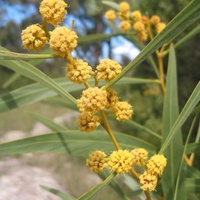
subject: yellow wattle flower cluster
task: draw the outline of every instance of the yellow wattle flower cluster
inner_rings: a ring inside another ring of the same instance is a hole
[[[148,158],[148,153],[145,149],[141,148],[136,148],[131,151],[131,152],[133,155],[133,164],[139,166],[145,166],[146,163]]]
[[[59,25],[63,22],[65,14],[67,14],[67,13],[66,9],[67,5],[64,1],[65,0],[43,0],[40,5],[40,6],[39,10],[42,16],[43,20],[43,21],[42,25],[37,24],[29,26],[29,27],[22,31],[21,37],[24,48],[32,50],[41,50],[48,42],[50,47],[54,52],[58,56],[66,59],[71,52],[76,48],[77,44],[77,38],[78,38],[77,34],[73,31],[65,27],[60,26],[54,29],[50,34],[48,30],[47,31],[46,23],[48,23],[54,26]]]
[[[104,170],[107,165],[106,160],[105,162],[106,154],[104,152],[100,151],[95,151],[91,153],[86,161],[86,165],[93,171],[97,173],[98,173]]]
[[[157,182],[158,176],[162,175],[163,172],[167,164],[167,159],[162,155],[156,154],[158,155],[155,155],[150,158],[145,166],[146,170],[145,171],[139,178],[140,182],[140,186],[142,190],[146,191],[150,191],[155,190],[156,186],[157,186]]]
[[[105,14],[105,18],[110,21],[114,21],[117,17],[121,20],[120,24],[120,28],[124,31],[126,32],[131,30],[132,27],[135,32],[136,32],[138,39],[140,42],[144,42],[148,40],[148,39],[152,39],[152,31],[156,34],[160,32],[165,28],[166,24],[163,22],[161,22],[160,17],[156,15],[153,15],[150,19],[149,16],[144,15],[143,16],[139,10],[136,10],[131,12],[130,9],[130,5],[126,2],[124,1],[119,4],[119,12],[117,12],[111,9],[106,12]]]
[[[43,0],[41,3],[39,10],[44,20],[50,24],[54,25],[58,25],[61,24],[64,19],[65,14],[67,14],[67,11],[64,9],[68,6],[67,5],[63,0]]]
[[[25,30],[22,31],[21,36],[22,40],[22,44],[26,49],[35,50],[39,50],[43,48],[46,44],[47,43],[47,39],[45,31],[43,30],[39,24],[29,25]]]

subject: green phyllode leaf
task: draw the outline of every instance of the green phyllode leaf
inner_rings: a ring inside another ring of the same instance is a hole
[[[162,177],[163,189],[165,198],[168,200],[175,199],[173,200],[184,199],[185,195],[184,192],[184,188],[180,185],[176,185],[181,183],[177,181],[180,177],[177,177],[181,174],[182,178],[181,179],[183,182],[183,176],[181,172],[180,165],[182,160],[183,152],[183,141],[181,132],[179,131],[171,142],[169,146],[165,149],[164,154],[167,159],[167,165]],[[164,142],[168,135],[179,113],[178,103],[177,84],[177,78],[176,59],[175,52],[172,44],[170,50],[168,64],[168,69],[166,83],[166,93],[164,101],[163,112],[163,124],[162,139],[162,143]],[[177,192],[177,197],[176,195]]]

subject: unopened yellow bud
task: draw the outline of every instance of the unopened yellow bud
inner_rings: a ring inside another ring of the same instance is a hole
[[[77,38],[78,38],[77,34],[73,31],[65,27],[59,26],[61,27],[58,27],[51,32],[50,41],[49,40],[50,46],[50,47],[55,53],[57,55],[63,58],[65,58],[69,55],[68,54],[72,52],[77,45]]]
[[[146,42],[148,38],[148,34],[144,31],[140,31],[142,32],[138,32],[137,36],[139,41],[142,42]]]
[[[107,12],[106,10],[105,17],[106,19],[110,21],[112,21],[116,19],[116,14],[114,10],[108,10]]]
[[[21,34],[22,44],[26,49],[35,50],[39,50],[43,48],[47,42],[47,38],[45,32],[40,26],[40,25],[35,24],[35,25],[28,26],[25,30],[23,30]]]
[[[104,170],[107,165],[106,161],[105,163],[106,154],[104,152],[100,151],[95,151],[91,153],[86,161],[86,165],[93,171],[97,173],[98,173]]]
[[[113,151],[109,158],[108,165],[109,168],[117,173],[121,174],[129,172],[130,168],[131,169],[133,162],[133,157],[132,153],[127,150],[120,150],[116,151]]]
[[[61,23],[64,19],[64,17],[67,12],[65,9],[67,6],[67,4],[62,0],[43,0],[41,3],[39,10],[41,14],[45,21],[53,25],[57,25],[61,24]]]
[[[118,98],[117,93],[115,90],[111,89],[108,89],[106,90],[107,94],[107,103],[106,108],[111,108],[118,102]]]

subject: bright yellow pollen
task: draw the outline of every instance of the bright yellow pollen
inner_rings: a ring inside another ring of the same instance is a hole
[[[72,52],[77,45],[77,38],[78,38],[77,34],[73,31],[65,27],[59,26],[61,27],[58,27],[51,32],[50,41],[49,40],[50,46],[50,47],[55,53],[57,55],[63,58],[65,58],[69,55],[68,54]]]
[[[119,6],[119,8],[120,12],[124,13],[130,10],[130,6],[127,2],[123,1],[125,2],[121,2]]]
[[[156,24],[160,23],[160,17],[157,15],[153,15],[150,19],[150,23],[154,25],[158,25]]]
[[[139,21],[142,17],[142,15],[140,11],[138,10],[134,11],[131,13],[131,15],[134,21]]]
[[[141,148],[136,148],[131,151],[131,152],[133,155],[133,164],[140,166],[144,166],[146,164],[148,157],[148,153],[145,149]]]
[[[109,168],[117,173],[121,174],[129,172],[130,168],[131,169],[133,162],[133,157],[132,153],[127,150],[120,150],[116,151],[113,151],[109,158],[108,165]]]
[[[107,12],[106,10],[105,17],[106,19],[110,21],[112,21],[116,19],[116,14],[114,10],[108,10]]]
[[[156,176],[152,174],[148,171],[145,171],[139,178],[140,182],[140,186],[142,190],[146,191],[150,191],[155,190],[155,189],[157,185],[157,176]]]
[[[61,24],[64,19],[64,17],[67,12],[65,9],[67,6],[67,4],[62,0],[43,0],[41,3],[39,10],[41,14],[45,21],[53,25],[57,25]]]
[[[156,27],[156,32],[159,33],[166,27],[166,24],[163,22],[159,22],[161,23],[156,24],[155,29]]]
[[[144,24],[140,21],[136,21],[133,26],[133,27],[136,32],[141,32],[145,30],[145,28]]]
[[[97,173],[98,173],[104,170],[107,165],[106,161],[105,163],[106,154],[104,152],[100,151],[95,151],[91,153],[86,161],[86,165],[93,171]]]
[[[108,89],[106,90],[107,94],[107,103],[106,108],[111,108],[118,102],[118,98],[117,93],[116,91],[111,89]]]
[[[131,26],[130,22],[127,20],[123,21],[120,23],[120,28],[124,31],[126,32],[130,30]]]
[[[40,25],[35,24],[30,26],[29,26],[24,30],[23,30],[21,34],[22,44],[26,49],[35,50],[39,50],[43,48],[47,42],[47,38],[45,32],[40,26]]]

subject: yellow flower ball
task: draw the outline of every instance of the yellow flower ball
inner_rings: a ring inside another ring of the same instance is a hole
[[[134,11],[131,13],[131,15],[134,21],[138,21],[141,20],[142,16],[141,12],[138,10]]]
[[[126,20],[124,22],[123,20],[120,24],[120,28],[124,31],[126,32],[130,30],[131,26],[130,22]]]
[[[40,26],[40,25],[35,24],[35,25],[28,26],[25,30],[23,30],[21,34],[22,44],[26,49],[35,50],[39,50],[43,48],[47,42],[47,38],[45,32]]]
[[[129,172],[130,168],[131,169],[133,162],[133,157],[132,153],[127,150],[120,150],[116,151],[113,151],[109,158],[108,165],[109,168],[117,173],[121,174]]]
[[[155,29],[156,27],[156,32],[159,33],[166,27],[166,24],[163,22],[159,22],[161,23],[156,24]]]
[[[106,168],[107,164],[105,161],[106,155],[104,152],[100,151],[95,151],[91,153],[86,161],[86,167],[87,165],[90,169],[91,170],[97,173],[101,172],[102,171]]]
[[[107,103],[107,92],[104,90],[100,88],[96,87],[90,87],[82,92],[82,94],[81,98],[77,100],[77,106],[78,106],[80,111],[83,112],[85,111],[86,112],[96,113],[102,110],[106,107]]]
[[[148,158],[148,153],[145,149],[141,148],[136,148],[131,151],[131,152],[133,155],[133,164],[140,166],[144,166],[145,165]]]
[[[123,1],[125,2],[121,2],[119,5],[119,8],[120,12],[125,13],[129,11],[130,10],[130,6],[127,2]]]
[[[163,156],[165,155],[161,155],[157,154],[157,155],[152,156],[148,162],[146,166],[149,172],[150,170],[151,174],[160,175],[163,173],[164,169],[165,168],[167,164],[167,159]]]
[[[87,64],[89,63],[82,61],[84,60],[72,60],[72,62],[67,64],[66,71],[67,72],[66,77],[68,77],[71,81],[75,83],[80,84],[84,83],[86,80],[90,78],[90,74],[92,71],[92,67]]]
[[[142,32],[138,32],[137,36],[139,41],[142,42],[146,42],[148,39],[148,34],[144,31],[140,31]]]
[[[145,30],[145,25],[140,21],[136,21],[133,26],[134,30],[137,32],[141,32]]]
[[[140,184],[140,188],[144,191],[151,191],[155,190],[155,189],[157,185],[157,176],[154,176],[156,175],[150,173],[149,171],[145,171],[142,175],[141,174],[139,178]]]
[[[157,15],[153,15],[152,17],[151,15],[150,22],[151,24],[156,25],[159,23],[160,23],[160,17]]]
[[[116,15],[115,11],[110,9],[111,10],[106,11],[105,16],[106,19],[110,21],[114,21],[116,19]]]
[[[106,108],[111,108],[118,102],[118,98],[117,93],[115,90],[109,88],[109,89],[106,90],[107,94],[107,103]]]
[[[80,131],[83,131],[88,133],[91,132],[96,129],[96,127],[100,125],[101,118],[99,116],[95,116],[95,115],[89,112],[83,112],[79,117],[78,122],[77,120],[77,124],[80,128]]]
[[[120,102],[122,101],[118,101],[113,108],[113,110],[115,117],[118,121],[123,121],[128,120],[132,117],[133,111],[132,107],[128,102],[124,101]]]
[[[77,38],[78,38],[77,34],[73,31],[65,27],[60,26],[53,30],[50,34],[50,42],[49,40],[50,47],[55,53],[57,55],[63,58],[65,58],[69,55],[68,54],[72,52],[77,45]]]
[[[101,60],[98,66],[96,67],[97,71],[97,77],[98,79],[102,79],[106,81],[109,81],[113,79],[119,74],[121,73],[122,67],[118,62],[110,59],[103,59],[105,60]]]
[[[64,17],[67,12],[65,9],[67,6],[67,4],[62,0],[43,0],[40,5],[40,6],[39,10],[44,20],[49,23],[53,25],[57,25],[61,24],[64,19]]]

